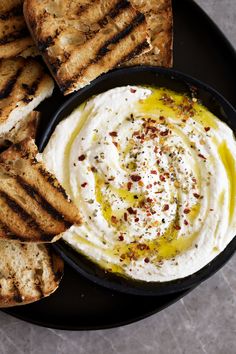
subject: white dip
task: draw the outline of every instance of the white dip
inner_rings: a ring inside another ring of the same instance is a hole
[[[178,94],[162,89],[153,89],[127,86],[110,90],[91,99],[77,109],[57,126],[43,154],[43,159],[48,167],[56,176],[80,209],[84,221],[82,226],[74,226],[63,235],[64,240],[81,253],[108,270],[145,281],[167,281],[188,276],[202,268],[221,252],[233,238],[236,233],[236,163],[236,142],[231,129],[198,103]]]

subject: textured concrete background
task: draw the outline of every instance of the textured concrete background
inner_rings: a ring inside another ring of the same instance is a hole
[[[82,354],[111,354],[115,353],[130,354],[202,354],[236,354],[236,256],[221,271],[179,302],[158,314],[137,323],[127,326],[115,329],[92,332],[67,332],[41,328],[15,319],[3,313],[0,313],[0,354],[24,353],[41,354],[56,354],[63,353],[70,354],[75,353]],[[236,0],[196,0],[217,23],[236,47]]]

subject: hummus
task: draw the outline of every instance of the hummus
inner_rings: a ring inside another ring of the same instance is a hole
[[[82,226],[74,226],[63,234],[63,239],[79,252],[85,255],[105,269],[139,280],[150,281],[167,281],[185,277],[199,270],[220,253],[233,238],[236,233],[236,143],[232,130],[194,99],[163,89],[128,86],[113,89],[92,98],[83,104],[57,126],[42,156],[47,166],[56,176],[80,209],[84,221]]]

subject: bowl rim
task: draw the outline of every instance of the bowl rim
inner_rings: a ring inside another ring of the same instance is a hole
[[[53,244],[54,249],[59,253],[62,258],[80,274],[98,285],[120,292],[134,295],[149,296],[160,296],[194,288],[220,270],[224,265],[232,257],[236,250],[236,235],[222,252],[218,255],[210,262],[198,271],[186,277],[164,282],[148,282],[136,280],[107,272],[85,256],[75,250],[62,239]],[[71,113],[74,108],[74,104],[84,95],[106,80],[114,79],[122,75],[133,73],[144,73],[148,71],[156,75],[162,75],[174,80],[183,82],[190,87],[195,87],[205,91],[210,94],[213,98],[223,106],[227,116],[232,115],[236,117],[236,111],[232,105],[216,90],[209,85],[189,75],[173,69],[150,66],[134,66],[132,67],[118,68],[100,76],[88,85],[77,92],[69,96],[65,103],[62,104],[52,117],[44,131],[39,138],[37,143],[40,151],[42,151],[46,145],[57,124],[68,116],[68,113],[63,116],[68,109]],[[112,87],[119,87],[120,85],[114,86]]]

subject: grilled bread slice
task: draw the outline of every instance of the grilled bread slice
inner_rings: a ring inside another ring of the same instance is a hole
[[[53,80],[49,75],[45,73],[44,68],[34,59],[15,58],[13,59],[6,59],[0,60],[0,136],[8,132],[21,120],[34,110],[34,108],[41,102],[52,94],[54,86]]]
[[[10,146],[11,144],[18,143],[23,140],[29,137],[35,139],[36,135],[37,126],[39,121],[40,113],[36,111],[33,111],[16,123],[16,124],[10,131],[3,134],[0,134],[0,148],[5,148]]]
[[[95,78],[127,60],[146,51],[150,50],[150,46],[145,16],[134,8],[128,0],[98,0],[94,1],[82,0],[61,0],[57,1],[49,0],[26,0],[24,3],[24,13],[27,23],[32,35],[48,66],[64,94],[68,94],[81,88],[88,84]]]
[[[51,247],[41,244],[23,244],[15,242],[0,241],[0,307],[6,307],[18,305],[22,305],[36,301],[53,293],[58,287],[63,274],[64,265],[62,260],[54,253]]]
[[[28,138],[18,144],[13,145],[2,153],[0,155],[0,239],[17,240],[21,242],[53,242],[60,238],[60,234],[68,229],[73,224],[80,224],[81,220],[78,210],[68,197],[65,191],[54,176],[46,170],[43,164],[36,159],[37,148],[32,139]]]
[[[140,11],[144,13],[147,21],[149,33],[151,38],[152,50],[147,53],[145,53],[138,57],[133,58],[124,64],[128,65],[150,65],[167,67],[171,67],[173,63],[173,56],[172,52],[173,42],[173,25],[172,4],[172,0],[151,0],[147,1],[139,0],[131,0],[132,5],[136,7]]]
[[[17,56],[29,48],[33,48],[34,44],[26,25],[23,14],[23,0],[1,0],[0,3],[0,59],[5,58],[9,58]],[[29,55],[33,52],[28,52]]]

